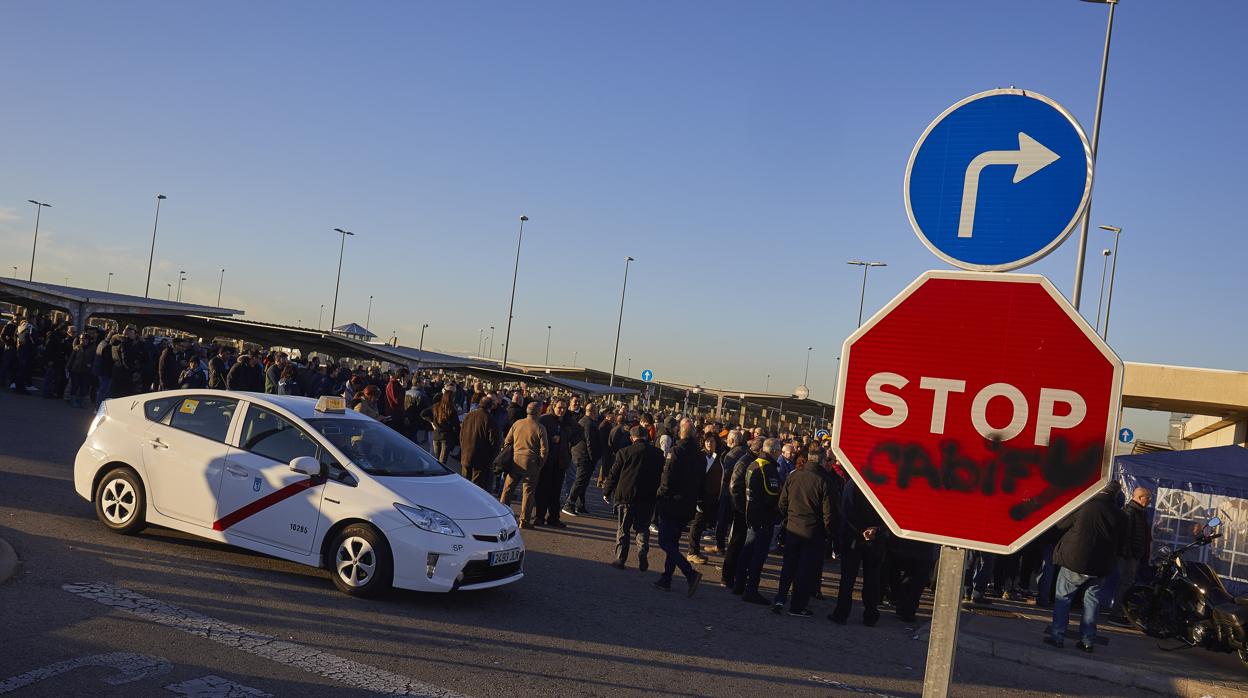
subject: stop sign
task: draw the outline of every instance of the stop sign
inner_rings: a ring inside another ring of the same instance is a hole
[[[1044,277],[1033,275],[935,271],[923,274],[848,339],[843,347],[832,441],[838,458],[896,535],[906,538],[998,553],[1012,553],[1092,496],[1107,482],[1120,402],[1122,362]]]

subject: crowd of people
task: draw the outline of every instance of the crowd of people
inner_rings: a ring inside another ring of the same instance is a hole
[[[812,617],[811,599],[821,599],[825,567],[835,559],[840,571],[838,595],[828,618],[839,625],[848,622],[860,576],[861,623],[874,627],[887,606],[904,622],[914,622],[923,590],[931,586],[938,547],[892,536],[873,506],[841,468],[826,443],[806,434],[749,429],[705,416],[640,412],[627,406],[585,402],[577,395],[531,392],[523,384],[510,390],[426,372],[293,360],[283,352],[238,351],[230,344],[200,344],[177,338],[140,337],[133,325],[107,332],[91,327],[79,335],[72,326],[39,315],[18,317],[0,328],[0,383],[26,396],[36,375],[42,374],[42,395],[85,408],[109,398],[171,388],[222,389],[315,397],[342,396],[351,408],[387,424],[508,505],[519,495],[521,528],[566,528],[562,517],[586,516],[589,485],[596,482],[617,523],[612,567],[626,569],[634,542],[637,569],[648,570],[651,535],[665,556],[655,588],[668,591],[678,570],[691,597],[698,590],[709,555],[720,555],[719,583],[745,601],[796,617]],[[995,598],[1033,601],[1037,606],[1053,608],[1053,620],[1044,642],[1062,647],[1072,603],[1083,602],[1080,649],[1092,652],[1102,584],[1119,577],[1111,621],[1122,624],[1122,595],[1148,553],[1147,490],[1135,490],[1123,510],[1112,501],[1120,494],[1114,485],[1015,555],[972,554],[964,579],[964,596],[971,603],[988,604]],[[779,589],[770,600],[759,591],[763,569],[773,552],[780,560]]]

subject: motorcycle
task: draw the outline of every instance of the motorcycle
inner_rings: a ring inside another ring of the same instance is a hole
[[[1248,670],[1248,596],[1234,597],[1227,590],[1217,575],[1206,563],[1182,559],[1184,554],[1191,550],[1207,546],[1223,534],[1214,532],[1223,523],[1215,516],[1206,525],[1193,542],[1172,552],[1165,548],[1153,563],[1155,574],[1152,583],[1131,587],[1124,598],[1124,612],[1130,622],[1150,636],[1162,639],[1177,638],[1190,647],[1202,647],[1212,651],[1235,652],[1243,666]]]

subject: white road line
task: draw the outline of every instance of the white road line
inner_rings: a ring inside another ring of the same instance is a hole
[[[64,584],[65,591],[132,614],[149,621],[175,629],[361,689],[387,695],[412,695],[430,698],[465,698],[462,694],[350,660],[313,648],[286,641],[174,606],[104,582]]]
[[[115,652],[81,657],[52,664],[0,681],[0,694],[4,694],[85,666],[114,668],[119,674],[102,679],[104,682],[113,685],[122,685],[149,677],[169,673],[173,664],[162,658],[130,653]]]
[[[272,698],[272,694],[267,693],[232,682],[227,679],[213,675],[207,675],[202,677],[168,685],[163,688],[169,692],[191,698]]]

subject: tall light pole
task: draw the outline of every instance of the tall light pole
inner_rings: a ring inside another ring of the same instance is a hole
[[[419,344],[418,351],[423,351],[423,342],[425,331],[429,326],[428,322],[421,325],[422,326]]]
[[[545,360],[544,365],[549,366],[549,359],[550,349],[551,335],[552,325],[547,326],[548,331],[546,347]]]
[[[323,318],[323,314],[324,304],[322,303],[319,307],[318,315],[317,328],[319,330],[323,330],[323,323],[322,325]]]
[[[763,392],[768,393],[769,393],[769,388],[771,375],[769,372],[766,376],[765,391]]]
[[[341,235],[340,254],[335,291],[331,315],[331,322],[330,331],[332,332],[336,322],[336,308],[340,285],[343,256],[345,249],[345,240],[347,236],[354,236],[354,233],[338,228],[332,229]]]
[[[577,367],[577,363],[578,355],[579,351],[574,351],[573,362],[573,367]]]
[[[111,291],[111,281],[114,274],[113,272],[108,272],[107,277],[106,288],[106,292]]]
[[[476,352],[476,356],[480,356],[483,351],[484,335],[483,336],[484,330],[483,328],[479,328],[478,351]]]
[[[503,358],[501,367],[504,371],[507,366],[508,349],[507,346],[510,341],[510,332],[511,322],[513,317],[515,292],[518,274],[518,267],[523,233],[524,223],[530,219],[525,215],[521,215],[519,219],[520,223],[515,262],[515,267],[513,273],[513,283],[509,305],[508,319],[506,333],[503,346]]]
[[[802,384],[803,386],[807,385],[808,374],[811,354],[813,347],[808,347],[807,351],[805,371],[803,380]]]
[[[858,315],[858,326],[861,327],[862,322],[863,308],[865,297],[865,290],[867,279],[867,275],[869,268],[887,266],[886,263],[875,261],[865,261],[853,260],[846,263],[852,265],[862,266],[863,270],[863,277],[860,296],[860,305]]]
[[[1111,251],[1107,248],[1102,251],[1103,259],[1103,266],[1098,303],[1098,312],[1096,320],[1096,330],[1099,335],[1100,330],[1101,316],[1103,308],[1105,287],[1105,283]]]
[[[169,282],[165,285],[167,285],[167,301],[171,300],[172,298],[172,284],[173,283]]]
[[[1118,255],[1118,247],[1120,234],[1122,231],[1121,227],[1102,225],[1098,228],[1114,233],[1115,238],[1112,255],[1113,259],[1111,268],[1109,288],[1105,308],[1105,319],[1102,331],[1102,338],[1107,340],[1108,334],[1110,313],[1112,306],[1112,299]]]
[[[1118,0],[1085,0],[1083,1],[1110,5],[1101,66],[1097,100],[1095,109],[1091,145],[1091,151],[1094,167],[1097,159],[1100,129],[1114,14]],[[1087,247],[1092,204],[1091,193],[1089,193],[1089,200],[1083,214],[1077,252],[1074,289],[1072,295],[1072,304],[1077,311],[1080,307],[1086,251]]]
[[[366,315],[366,320],[365,327],[367,330],[371,322],[371,308],[373,301],[374,296],[370,294],[369,298],[368,307]]]
[[[35,254],[37,246],[37,240],[42,208],[51,206],[52,205],[31,199],[27,201],[36,206],[36,223],[34,233],[34,240],[32,244],[32,255],[30,268],[29,281],[33,281],[33,273],[35,258]]]
[[[626,361],[627,365],[626,370],[626,376],[630,376],[630,378],[632,374],[631,371],[631,357],[628,357]]]
[[[18,268],[15,264],[12,268],[13,268],[13,278],[16,279],[17,277],[18,272]]]
[[[183,286],[183,283],[187,278],[185,270],[180,270],[179,273],[178,289],[177,294],[177,301],[181,303],[181,298]]]
[[[489,336],[489,353],[488,358],[492,359],[493,357],[494,336],[495,326],[489,326],[491,333]]]
[[[154,252],[159,216],[160,206],[161,202],[167,198],[164,194],[158,194],[156,198],[156,209],[151,246],[149,257],[149,266],[147,274],[147,279],[145,285],[145,298],[149,297],[150,289],[150,283],[152,268],[154,257]]]
[[[627,283],[629,264],[635,259],[630,256],[626,256],[625,263],[625,269],[618,322],[617,323],[617,334],[613,356],[613,361],[610,379],[609,386],[613,387],[614,383],[618,358],[618,349],[622,326],[622,319]]]
[[[221,305],[222,293],[225,268],[220,269],[219,290],[218,288],[217,306],[220,307]]]

